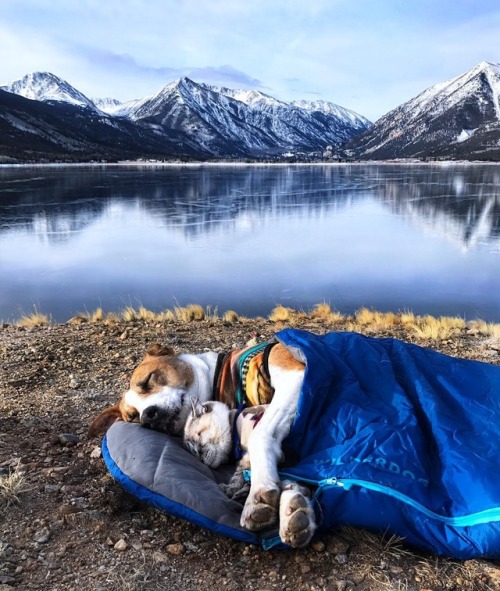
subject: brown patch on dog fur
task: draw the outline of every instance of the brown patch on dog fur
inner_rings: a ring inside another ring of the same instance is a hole
[[[154,344],[149,347],[142,360],[132,374],[130,382],[130,389],[145,397],[159,391],[166,385],[173,387],[187,387],[194,381],[194,373],[189,364],[179,359],[172,348],[158,344]],[[115,421],[120,420],[131,422],[139,419],[139,414],[135,408],[127,405],[122,397],[120,402],[104,410],[92,423],[88,432],[89,437],[103,435]]]
[[[269,365],[277,366],[290,371],[297,370],[304,370],[305,365],[299,361],[292,355],[288,349],[284,347],[281,343],[279,343],[271,349],[269,357]]]
[[[192,369],[189,364],[179,359],[171,348],[157,344],[153,344],[147,351],[141,362],[132,374],[129,387],[141,395],[148,395],[157,392],[167,385],[173,387],[187,387],[194,381],[194,374]]]

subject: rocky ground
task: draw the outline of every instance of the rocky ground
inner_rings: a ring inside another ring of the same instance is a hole
[[[16,588],[30,590],[176,590],[221,589],[360,590],[500,590],[500,563],[473,560],[461,562],[416,553],[399,542],[350,529],[323,535],[307,550],[267,551],[223,538],[145,506],[128,497],[108,475],[100,455],[99,440],[87,438],[86,432],[91,419],[108,404],[117,400],[127,385],[128,376],[148,345],[156,341],[173,345],[179,352],[228,349],[243,346],[251,337],[263,340],[285,326],[261,319],[231,322],[86,322],[25,328],[13,325],[0,326],[0,591]],[[436,341],[419,340],[402,327],[391,327],[390,334],[452,354],[500,364],[500,339],[482,337],[469,328],[457,329],[452,338]],[[319,320],[301,319],[300,326],[322,333],[332,329]],[[341,322],[334,329],[346,328]]]

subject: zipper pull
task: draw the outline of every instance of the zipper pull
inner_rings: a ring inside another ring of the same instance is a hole
[[[332,477],[319,481],[318,484],[319,487],[330,486],[339,486],[343,487],[344,485],[343,483],[339,481],[336,477]]]

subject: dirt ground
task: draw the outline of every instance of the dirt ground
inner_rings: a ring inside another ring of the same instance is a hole
[[[86,438],[89,421],[107,405],[117,400],[127,386],[128,376],[148,345],[157,342],[173,345],[178,352],[222,351],[245,345],[252,338],[265,340],[286,325],[262,319],[244,320],[228,323],[211,321],[167,323],[151,321],[81,322],[25,328],[14,325],[0,325],[0,474],[3,488],[0,492],[0,591],[9,589],[44,590],[196,590],[200,589],[311,590],[500,590],[500,562],[473,560],[462,562],[416,553],[399,541],[349,529],[323,534],[306,550],[268,551],[227,539],[143,505],[126,495],[108,474],[100,455],[99,440]],[[421,340],[401,326],[394,326],[389,330],[378,330],[378,334],[398,337],[451,354],[500,364],[500,339],[482,337],[469,327],[458,328],[452,337],[444,340]],[[325,326],[320,320],[302,319],[299,326],[318,333],[346,329],[346,325]],[[359,326],[359,332],[370,332],[369,327]]]

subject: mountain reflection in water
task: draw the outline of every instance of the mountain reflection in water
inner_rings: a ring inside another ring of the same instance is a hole
[[[500,321],[500,273],[500,167],[484,165],[366,165],[335,166],[222,166],[51,168],[0,168],[0,319],[11,320],[32,311],[34,306],[62,321],[77,312],[103,306],[106,311],[141,305],[157,310],[194,302],[251,315],[268,313],[278,303],[306,309],[323,300],[346,314],[362,306],[391,310],[410,309],[417,313],[451,314]]]

